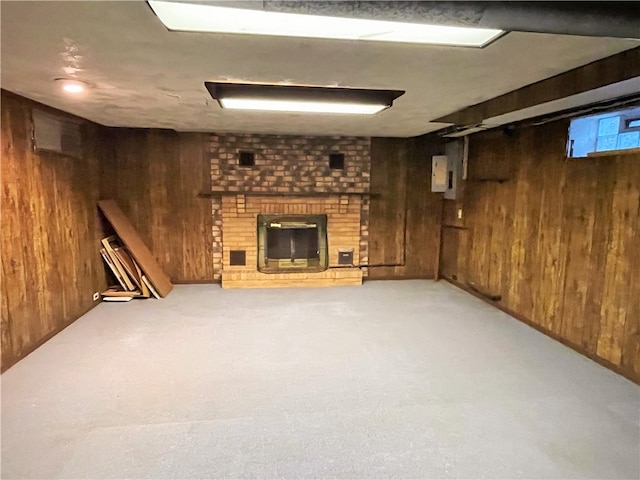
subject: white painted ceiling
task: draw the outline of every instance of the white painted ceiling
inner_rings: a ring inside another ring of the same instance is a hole
[[[568,70],[640,45],[636,40],[512,32],[483,49],[331,40],[168,32],[144,1],[13,2],[1,1],[1,86],[5,89],[107,126],[169,128],[184,131],[241,132],[321,135],[346,135],[410,137],[444,127],[430,120]],[[407,90],[391,108],[372,116],[302,114],[230,111],[221,109],[204,88],[206,81],[227,80],[272,83],[290,83]],[[76,78],[91,83],[92,89],[82,98],[71,98],[60,93],[53,80],[60,77]]]

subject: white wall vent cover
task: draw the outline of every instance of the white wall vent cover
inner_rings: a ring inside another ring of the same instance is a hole
[[[33,146],[35,151],[42,150],[55,152],[79,158],[82,158],[82,144],[81,127],[80,122],[73,121],[35,108],[32,112],[33,126]]]

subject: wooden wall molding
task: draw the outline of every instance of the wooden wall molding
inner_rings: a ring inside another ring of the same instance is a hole
[[[640,46],[585,65],[532,84],[483,102],[433,120],[435,122],[450,123],[461,126],[477,125],[485,119],[559,99],[637,77],[640,71]]]

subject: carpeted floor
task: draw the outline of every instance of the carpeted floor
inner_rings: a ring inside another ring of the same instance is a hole
[[[103,303],[2,375],[2,478],[500,478],[640,478],[640,388],[447,283],[415,280],[366,282],[362,287],[256,290],[226,290],[210,285],[179,286],[165,299],[113,304]]]

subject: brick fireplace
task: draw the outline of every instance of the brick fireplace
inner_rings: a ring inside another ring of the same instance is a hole
[[[214,256],[215,274],[225,288],[343,285],[359,285],[367,272],[370,153],[370,139],[358,137],[322,137],[236,134],[218,134],[210,137],[214,235]]]

